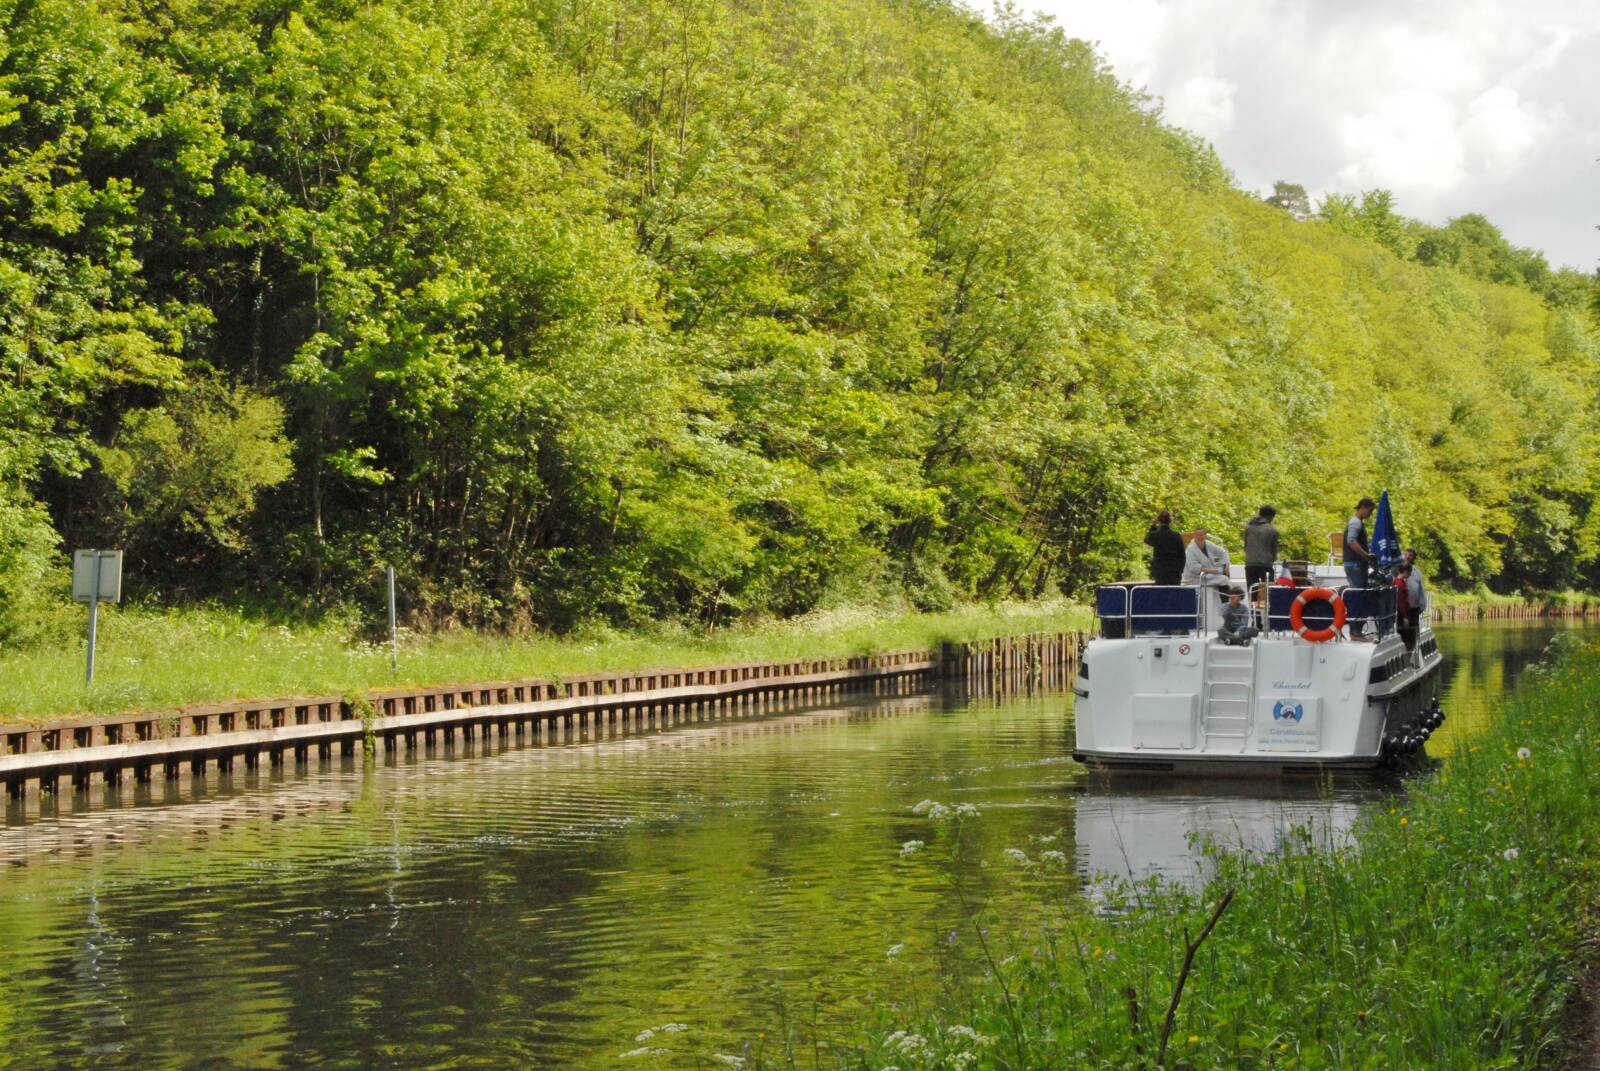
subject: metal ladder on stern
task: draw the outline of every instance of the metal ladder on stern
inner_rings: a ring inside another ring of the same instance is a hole
[[[1255,674],[1255,645],[1232,646],[1213,641],[1207,645],[1204,676],[1204,705],[1203,722],[1207,749],[1242,752],[1249,736]]]

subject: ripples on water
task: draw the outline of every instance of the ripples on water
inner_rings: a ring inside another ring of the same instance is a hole
[[[86,806],[0,828],[0,1065],[130,1068],[703,1066],[710,1055],[847,1023],[876,1002],[937,999],[975,973],[961,899],[990,905],[1023,943],[1046,911],[1081,910],[1081,883],[1102,872],[1192,879],[1198,869],[1191,834],[1268,849],[1296,822],[1344,829],[1378,785],[1296,786],[1200,782],[1091,784],[1070,758],[1068,695],[997,704],[942,695],[848,702],[809,714],[698,726],[592,744],[502,749],[392,764],[240,778],[135,806]],[[1446,628],[1448,746],[1490,718],[1497,699],[1549,636],[1543,628]],[[947,829],[910,813],[920,799],[974,803],[983,810],[953,857]],[[1054,874],[1009,863],[1004,851],[1063,852],[1071,864]],[[667,1056],[620,1056],[637,1048],[666,1048]],[[900,845],[915,838],[929,847],[903,857]]]

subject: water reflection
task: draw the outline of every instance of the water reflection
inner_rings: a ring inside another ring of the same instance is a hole
[[[1303,829],[1318,844],[1343,842],[1358,817],[1363,801],[1384,790],[1384,782],[1366,778],[1331,782],[1270,780],[1264,781],[1122,778],[1109,782],[1091,778],[1076,801],[1074,821],[1080,871],[1089,876],[1143,879],[1156,876],[1195,887],[1208,875],[1206,844],[1257,854],[1279,850]]]
[[[28,1066],[249,1068],[318,1066],[364,1068],[640,1066],[620,1055],[640,1047],[668,1049],[656,1066],[704,1067],[715,1053],[739,1055],[762,1030],[834,1031],[876,1003],[935,999],[961,988],[977,969],[966,904],[985,904],[1025,943],[1044,895],[1073,909],[1081,876],[1102,872],[1194,874],[1190,832],[1272,848],[1295,823],[1347,824],[1367,787],[1195,782],[1107,788],[1090,785],[1071,759],[1069,696],[1002,702],[943,694],[850,702],[808,713],[559,747],[483,745],[470,753],[207,782],[178,797],[159,792],[138,805],[102,798],[0,829],[0,1006],[6,1058]],[[1459,628],[1440,632],[1453,664],[1446,692],[1454,732],[1478,725],[1549,631]],[[976,803],[983,815],[959,833],[911,812],[920,799]],[[1015,864],[1008,848],[1035,860],[1056,851],[1077,864],[1061,872]]]

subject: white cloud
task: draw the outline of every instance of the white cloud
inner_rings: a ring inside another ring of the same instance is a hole
[[[1319,193],[1391,188],[1402,212],[1437,222],[1464,212],[1482,211],[1502,227],[1513,242],[1545,249],[1552,261],[1592,270],[1600,259],[1600,95],[1594,92],[1594,71],[1600,68],[1600,3],[1593,0],[1410,0],[1402,5],[1380,0],[1267,0],[1250,4],[1238,0],[1030,0],[1038,9],[1053,14],[1067,33],[1097,42],[1121,78],[1162,98],[1167,118],[1212,141],[1244,187],[1265,191],[1277,178],[1298,182]]]
[[[1532,150],[1545,143],[1564,120],[1564,111],[1559,105],[1546,109],[1522,102],[1518,91],[1507,86],[1497,86],[1480,94],[1469,103],[1460,129],[1462,141],[1470,155],[1486,170],[1500,173],[1511,172]]]
[[[1335,185],[1352,190],[1379,186],[1398,191],[1429,194],[1448,192],[1459,184],[1465,173],[1465,155],[1457,130],[1455,106],[1442,94],[1408,88],[1391,94],[1370,110],[1357,114],[1343,112],[1333,115],[1333,132],[1347,162],[1335,172]]]
[[[1234,95],[1237,88],[1234,84],[1211,73],[1198,73],[1181,82],[1165,96],[1166,112],[1168,120],[1213,141],[1225,135],[1232,128],[1234,120]]]

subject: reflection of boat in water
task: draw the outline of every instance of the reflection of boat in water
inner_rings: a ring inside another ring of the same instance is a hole
[[[1429,623],[1421,622],[1413,651],[1408,651],[1397,630],[1395,592],[1389,587],[1348,589],[1336,567],[1313,567],[1300,587],[1267,586],[1250,611],[1260,635],[1242,644],[1226,643],[1218,632],[1214,599],[1207,588],[1131,583],[1104,586],[1096,593],[1100,633],[1084,649],[1075,686],[1075,759],[1094,766],[1164,772],[1259,774],[1311,772],[1326,768],[1371,768],[1416,752],[1443,719],[1438,707],[1440,655]]]
[[[1245,783],[1235,778],[1222,780],[1131,777],[1111,785],[1089,784],[1075,800],[1075,831],[1078,870],[1088,877],[1109,876],[1139,880],[1154,876],[1192,884],[1204,879],[1207,870],[1199,845],[1209,840],[1224,850],[1266,853],[1300,845],[1298,829],[1307,831],[1317,845],[1344,839],[1358,818],[1365,793],[1348,787],[1329,793],[1321,783],[1275,779]]]

